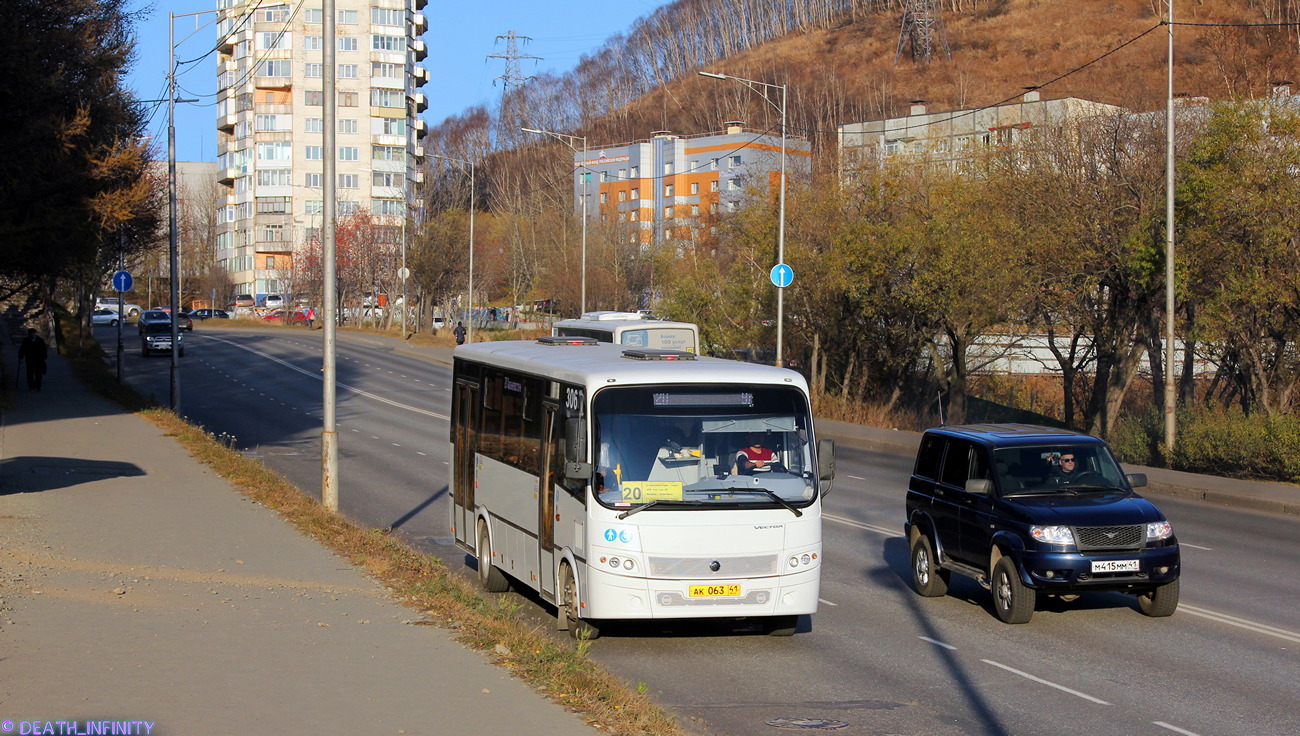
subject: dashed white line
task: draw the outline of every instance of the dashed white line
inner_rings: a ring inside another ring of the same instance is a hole
[[[1194,732],[1174,726],[1170,724],[1160,721],[1155,721],[1153,724],[1170,730],[1185,736],[1200,736]]]
[[[392,443],[391,442],[392,446],[398,447],[401,447],[401,445],[397,443]]]
[[[901,535],[901,530],[888,528],[867,524],[836,515],[823,513],[823,519],[850,526],[890,536],[897,536]]]
[[[1111,705],[1111,703],[1081,692],[1030,674],[991,660],[985,659],[981,659],[981,661],[1033,681],[1059,690],[1068,693],[1097,704],[1104,705]]]
[[[1201,546],[1195,545],[1180,541],[1178,546],[1192,548],[1207,551],[1213,551],[1213,549],[1208,547]]]
[[[935,639],[928,637],[923,636],[919,637],[922,640],[941,647],[950,650],[956,650],[956,647]]]
[[[818,597],[818,601],[829,606],[836,607],[839,605],[826,599]]]
[[[852,475],[848,475],[849,478],[859,480],[866,480],[866,478],[859,476]]]
[[[1205,618],[1258,633],[1278,638],[1295,643],[1300,644],[1300,633],[1274,627],[1183,603],[1179,606],[1178,611]]]
[[[426,453],[425,453],[418,451],[415,453],[422,456],[427,456]]]

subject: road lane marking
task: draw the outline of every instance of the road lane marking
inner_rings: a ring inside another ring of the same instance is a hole
[[[1161,721],[1156,721],[1152,724],[1171,730],[1184,736],[1200,736],[1194,732],[1177,727]]]
[[[1030,674],[988,659],[981,659],[980,661],[1000,668],[1035,682],[1051,687],[1101,705],[1111,705],[1111,703],[1081,692]]]
[[[426,456],[427,457],[426,453],[425,453],[418,451],[417,450],[417,454],[422,456]]]
[[[861,480],[865,481],[867,479],[864,477],[859,476],[851,475],[846,476],[852,479]]]
[[[950,650],[956,650],[956,647],[935,639],[929,637],[921,636],[920,639],[922,640],[941,647]]]
[[[1178,610],[1193,615],[1200,616],[1218,622],[1245,629],[1257,633],[1275,637],[1294,643],[1300,644],[1300,633],[1266,625],[1206,609],[1190,605],[1184,603],[1179,605]]]
[[[1212,548],[1195,545],[1180,541],[1178,546],[1192,548],[1207,551],[1213,551]]]
[[[449,416],[394,401],[351,386],[337,381],[335,386],[364,397],[401,409],[443,420],[450,420]],[[282,365],[303,375],[323,381],[323,377],[319,375],[319,371],[308,371],[292,364],[230,340],[214,336],[207,336],[207,338],[225,343],[233,347],[244,350]]]
[[[823,519],[850,526],[890,536],[901,536],[901,530],[893,529],[867,524],[836,515],[823,513]]]
[[[818,598],[818,601],[825,604],[830,606],[837,607],[838,604],[822,598]]]

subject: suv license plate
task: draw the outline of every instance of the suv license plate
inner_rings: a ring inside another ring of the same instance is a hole
[[[688,595],[693,598],[708,597],[738,597],[742,595],[741,584],[719,584],[717,585],[693,585],[689,586]]]
[[[1140,568],[1138,560],[1109,560],[1101,561],[1095,560],[1091,562],[1091,572],[1096,573],[1131,572],[1138,572]]]

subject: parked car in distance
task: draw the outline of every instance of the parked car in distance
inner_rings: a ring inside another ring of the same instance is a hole
[[[191,316],[188,312],[181,311],[177,313],[178,324],[180,329],[192,332],[193,330],[193,320]]]
[[[201,321],[209,319],[230,319],[229,313],[220,309],[214,309],[204,308],[191,311],[189,314],[191,319]]]
[[[235,308],[250,308],[255,306],[255,301],[253,296],[249,294],[241,294],[235,296],[232,305]]]
[[[95,300],[94,309],[109,309],[114,311],[118,311],[118,299],[115,297],[100,297]],[[121,313],[126,315],[127,318],[138,317],[144,310],[138,305],[123,302]]]
[[[1032,618],[1038,596],[1044,595],[1068,602],[1091,591],[1117,591],[1136,595],[1139,609],[1150,617],[1172,616],[1179,601],[1180,549],[1170,524],[1156,506],[1132,490],[1147,484],[1145,474],[1124,474],[1104,440],[1074,432],[1020,423],[935,427],[923,435],[906,496],[905,532],[911,552],[911,569],[916,592],[925,597],[945,596],[952,571],[970,577],[991,590],[994,612],[1005,623],[1026,623]]]
[[[268,294],[263,301],[263,306],[269,309],[283,308],[285,305],[285,301],[282,295],[278,294]]]
[[[296,325],[305,325],[309,321],[305,310],[297,310],[289,311],[282,309],[277,309],[264,314],[261,320],[269,322],[279,322]]]
[[[150,309],[143,312],[139,315],[138,324],[138,331],[142,336],[145,332],[145,328],[148,324],[159,323],[169,323],[171,318],[168,312],[158,309]]]
[[[91,313],[91,322],[92,326],[104,325],[115,326],[121,321],[118,310],[113,309],[102,308],[96,309]]]
[[[152,322],[144,325],[141,337],[141,356],[147,357],[154,352],[170,352],[173,348],[172,343],[171,326],[170,322]],[[179,332],[176,337],[176,349],[179,357],[184,357],[185,351],[183,337]]]

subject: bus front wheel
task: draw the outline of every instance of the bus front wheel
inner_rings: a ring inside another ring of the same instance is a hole
[[[494,593],[505,592],[509,590],[509,583],[503,572],[492,564],[492,555],[491,544],[486,523],[480,521],[478,525],[478,531],[476,543],[476,556],[479,580],[482,586],[486,591]]]
[[[560,604],[557,608],[557,622],[560,627],[566,628],[572,638],[583,640],[593,640],[599,637],[599,629],[579,616],[579,605],[575,575],[569,565],[565,563],[560,566],[561,593]]]

